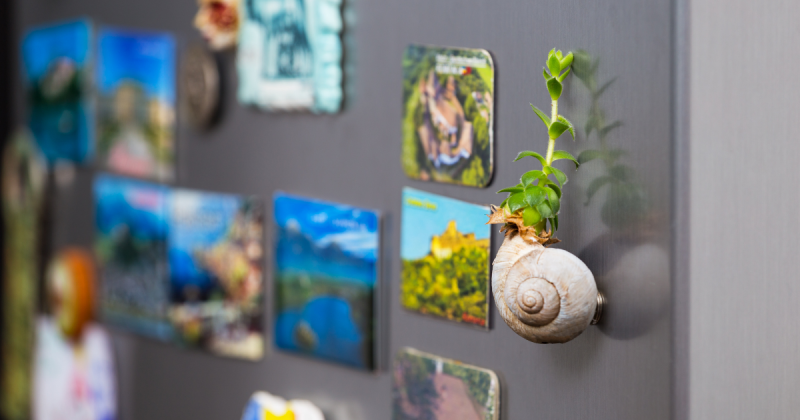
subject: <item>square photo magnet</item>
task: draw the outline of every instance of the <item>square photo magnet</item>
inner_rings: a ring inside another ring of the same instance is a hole
[[[457,361],[425,353],[409,348],[405,348],[399,352],[396,358],[393,371],[393,420],[449,419],[468,420],[499,420],[500,402],[500,385],[497,375],[490,370],[464,364]]]
[[[406,309],[444,319],[488,329],[489,289],[490,225],[486,225],[489,208],[405,187],[402,199],[401,253],[402,263],[401,288],[401,303]]]
[[[379,215],[376,211],[339,204],[329,203],[277,192],[274,199],[275,241],[274,279],[275,295],[275,341],[278,348],[327,360],[366,370],[374,370],[377,328],[376,291],[378,284],[379,228]]]
[[[176,45],[171,35],[163,33],[149,33],[108,29],[104,29],[99,32],[97,82],[98,98],[98,157],[102,166],[107,169],[125,175],[164,181],[174,180],[175,167],[175,76]]]
[[[94,123],[91,96],[91,74],[93,62],[92,45],[92,27],[90,21],[78,20],[34,29],[25,35],[21,46],[28,105],[28,125],[42,152],[51,164],[61,160],[82,163],[91,156],[94,138]]]
[[[172,194],[168,245],[170,272],[170,301],[169,318],[176,331],[176,339],[185,345],[204,348],[216,354],[253,360],[261,358],[264,352],[263,327],[264,304],[263,295],[263,207],[256,198],[176,189]]]
[[[489,51],[478,49],[466,49],[411,45],[406,49],[403,60],[402,166],[408,177],[419,180],[457,184],[474,187],[486,187],[491,179],[494,168],[493,136],[494,92],[494,65]]]

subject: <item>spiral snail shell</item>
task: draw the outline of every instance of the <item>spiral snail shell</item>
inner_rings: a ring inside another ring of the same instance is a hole
[[[506,238],[493,263],[492,288],[496,304],[501,315],[510,328],[523,338],[538,343],[562,343],[570,341],[582,333],[591,322],[597,310],[598,292],[592,273],[581,260],[569,252],[559,249],[547,248],[536,242],[528,242],[518,234]]]

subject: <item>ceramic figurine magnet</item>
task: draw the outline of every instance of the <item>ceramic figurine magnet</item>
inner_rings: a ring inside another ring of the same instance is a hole
[[[199,9],[195,17],[194,24],[195,28],[199,30],[211,49],[218,51],[230,48],[235,47],[237,43],[240,16],[239,9],[240,0],[198,0],[198,5]]]
[[[50,314],[40,316],[37,325],[37,335],[35,357],[33,368],[33,420],[113,420],[117,418],[116,405],[116,384],[113,352],[110,337],[103,327],[93,320],[95,277],[94,267],[90,252],[78,248],[69,248],[60,252],[49,266],[46,278],[47,295]]]
[[[343,26],[341,0],[243,0],[243,22],[240,30],[237,62],[239,75],[239,99],[242,103],[258,106],[268,110],[309,110],[316,113],[334,113],[339,111],[342,101],[342,49],[341,34]]]
[[[489,289],[489,261],[491,228],[485,224],[486,215],[490,212],[489,208],[405,187],[403,191],[401,242],[402,271],[401,282],[401,303],[407,309],[424,314],[483,328],[488,328]]]
[[[242,416],[242,420],[324,420],[324,416],[321,410],[309,401],[303,400],[295,400],[287,401],[283,398],[277,397],[265,392],[256,392],[252,396]]]

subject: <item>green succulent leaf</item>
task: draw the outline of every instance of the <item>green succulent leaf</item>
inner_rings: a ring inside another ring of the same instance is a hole
[[[553,174],[559,183],[560,186],[563,186],[568,180],[567,176],[560,170],[552,166],[547,166],[546,170]]]
[[[569,52],[567,56],[563,57],[559,57],[560,61],[560,65],[561,69],[569,68],[572,64],[574,56],[572,52]]]
[[[551,225],[553,228],[554,233],[557,229],[558,230],[559,225],[559,221],[558,214],[551,219]]]
[[[533,170],[527,172],[521,177],[521,181],[522,185],[526,188],[536,180],[547,176],[544,172],[540,170]]]
[[[586,194],[587,192],[587,198],[584,205],[588,205],[592,198],[602,187],[611,182],[615,180],[613,177],[607,175],[595,179],[591,182],[587,189]]]
[[[525,191],[525,195],[526,203],[530,206],[535,206],[547,199],[548,196],[547,189],[540,186],[532,186],[527,187]]]
[[[526,157],[532,156],[539,160],[542,165],[546,165],[546,160],[541,154],[531,151],[522,151],[524,152],[520,152],[514,160],[515,162]]]
[[[559,75],[560,71],[561,73],[561,68],[560,61],[556,54],[552,54],[551,56],[550,54],[547,64],[547,66],[550,72],[554,77]]]
[[[559,76],[558,75],[558,80],[563,83],[564,79],[568,76],[571,70],[568,66],[566,70],[566,71]]]
[[[599,158],[603,153],[602,151],[598,150],[585,150],[580,153],[577,159],[580,164],[584,164],[592,160]]]
[[[554,183],[551,182],[547,184],[546,187],[554,191],[556,195],[560,198],[561,198],[562,194],[562,192],[559,186]]]
[[[558,100],[561,95],[563,88],[562,83],[556,79],[558,78],[553,77],[547,81],[547,88],[552,100]]]
[[[559,121],[555,121],[550,125],[548,134],[550,139],[556,139],[562,135],[569,127],[568,125],[564,123]]]
[[[561,50],[557,50],[555,56],[560,60],[564,59],[563,58],[563,54]]]
[[[520,192],[511,195],[508,199],[509,212],[513,213],[526,206],[525,200],[525,196],[524,192]]]
[[[505,207],[508,202],[508,198],[507,198],[501,202],[500,206],[498,206],[502,208]]]
[[[569,131],[574,141],[575,139],[575,132],[574,125],[568,120],[562,116],[558,115],[558,121],[563,122],[561,123],[567,124],[568,128]]]
[[[555,214],[558,214],[560,207],[560,196],[554,191],[552,189],[546,188],[547,197],[547,201],[549,202],[552,209]]]
[[[572,161],[576,166],[577,169],[580,165],[579,161],[569,153],[565,151],[560,150],[553,152],[553,159],[554,161],[566,159]]]
[[[553,210],[551,208],[549,202],[545,201],[544,201],[537,205],[536,208],[543,218],[548,218],[548,219],[554,216]]]
[[[551,123],[551,119],[542,111],[536,107],[532,104],[531,103],[531,108],[548,128],[550,127]]]
[[[516,193],[524,191],[522,187],[518,187],[514,186],[516,187],[510,187],[502,189],[497,192],[498,194],[503,193]]]
[[[549,81],[552,77],[548,72],[546,68],[547,67],[543,67],[543,73],[542,73],[545,80],[545,81]]]
[[[526,226],[533,226],[541,220],[541,215],[538,210],[532,207],[526,207],[523,211],[523,221]]]
[[[620,121],[616,121],[606,126],[601,129],[599,129],[598,134],[601,138],[603,138],[609,133],[613,130],[623,125],[624,124]]]

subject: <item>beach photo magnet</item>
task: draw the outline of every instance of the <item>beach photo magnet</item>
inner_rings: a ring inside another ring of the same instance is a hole
[[[149,33],[111,29],[104,29],[99,32],[98,49],[97,89],[99,98],[98,109],[98,158],[103,168],[125,175],[164,181],[174,180],[175,160],[176,45],[171,35],[163,33]]]
[[[486,223],[489,208],[405,187],[403,191],[402,206],[401,249],[402,266],[401,285],[401,303],[408,310],[482,328],[488,329],[489,295],[489,265],[491,228]]]
[[[494,168],[493,136],[495,78],[492,57],[486,50],[450,48],[412,45],[406,49],[403,59],[402,165],[408,177],[418,180],[451,183],[474,187],[486,187],[491,179]]]
[[[99,307],[102,320],[112,325],[165,341],[173,341],[173,330],[167,319],[169,304],[169,286],[167,252],[169,205],[169,188],[160,185],[108,175],[101,175],[96,178],[94,184],[95,212],[95,252],[99,270],[100,285],[99,294]]]
[[[37,28],[24,35],[21,48],[28,107],[28,125],[42,152],[50,164],[60,161],[83,163],[91,157],[95,131],[91,95],[91,73],[93,64],[92,27],[89,21],[79,20]]]
[[[250,197],[185,190],[173,190],[170,201],[170,227],[168,237],[168,248],[170,272],[170,299],[169,318],[176,332],[176,340],[185,345],[203,348],[220,355],[255,360],[261,358],[264,352],[263,325],[264,306],[263,293],[263,210],[260,200]]]
[[[335,113],[340,110],[342,101],[342,49],[341,34],[343,26],[341,0],[243,0],[237,62],[239,77],[239,102],[271,110],[309,110],[316,113]]]
[[[275,312],[275,340],[278,348],[331,361],[366,370],[374,369],[377,328],[376,291],[378,284],[379,228],[379,214],[371,210],[277,193],[274,198],[275,242],[274,276]]]
[[[490,370],[464,364],[457,361],[425,353],[407,347],[398,353],[392,374],[393,384],[393,420],[499,420],[500,402],[500,385],[497,375]]]

